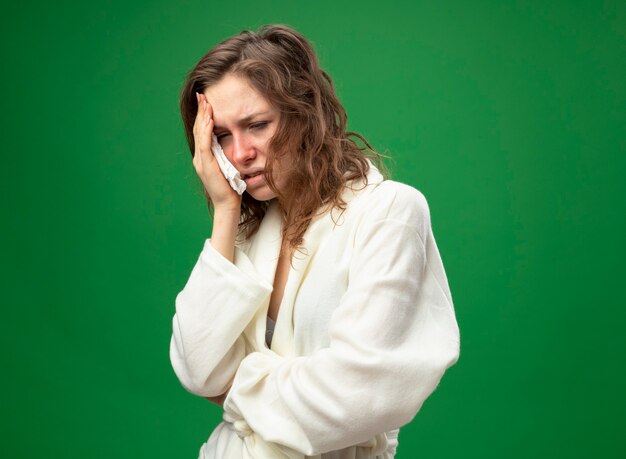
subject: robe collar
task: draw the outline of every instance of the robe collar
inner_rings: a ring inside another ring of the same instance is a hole
[[[293,307],[299,288],[307,274],[320,244],[326,235],[333,231],[334,227],[341,224],[343,216],[339,210],[324,206],[313,218],[303,236],[302,250],[295,252],[289,272],[277,318],[270,351],[265,344],[265,337],[269,299],[259,309],[244,332],[253,351],[275,352],[285,357],[294,357],[294,338]],[[248,256],[261,277],[272,285],[276,270],[282,243],[281,235],[283,222],[278,203],[274,201],[270,204],[257,232],[250,242]],[[383,181],[383,177],[375,166],[368,160],[370,168],[367,174],[367,186],[362,179],[347,182],[341,197],[347,204],[360,194],[374,188]]]

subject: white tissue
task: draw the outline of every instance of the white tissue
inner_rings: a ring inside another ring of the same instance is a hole
[[[246,188],[246,183],[241,178],[240,174],[234,166],[228,161],[220,144],[215,134],[212,134],[211,150],[214,156],[217,160],[219,166],[223,174],[233,189],[240,195],[242,195]]]

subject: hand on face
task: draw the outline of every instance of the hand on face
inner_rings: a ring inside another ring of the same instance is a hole
[[[222,173],[216,160],[211,151],[212,134],[214,125],[212,108],[204,94],[200,94],[196,93],[198,104],[198,110],[193,129],[195,149],[193,160],[193,165],[205,188],[206,192],[216,208],[220,207],[239,210],[241,203],[241,196],[234,191]]]
[[[266,201],[276,197],[276,193],[270,189],[265,177],[270,142],[278,127],[280,112],[242,76],[226,75],[222,79],[206,88],[204,94],[210,102],[215,123],[214,131],[227,158],[239,172],[247,184],[246,193],[259,201]],[[278,167],[274,165],[274,181],[280,186],[281,175]]]

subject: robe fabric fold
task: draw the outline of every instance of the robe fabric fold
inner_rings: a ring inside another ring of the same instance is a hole
[[[176,298],[170,356],[175,373],[188,391],[199,396],[219,396],[227,391],[223,419],[200,450],[200,458],[389,459],[395,456],[399,428],[412,420],[428,396],[434,391],[446,369],[458,361],[460,337],[446,275],[432,232],[428,204],[421,192],[407,185],[384,179],[371,163],[366,184],[357,180],[348,184],[342,196],[347,203],[346,211],[319,211],[304,235],[303,251],[294,254],[270,346],[266,345],[267,311],[281,245],[282,222],[276,202],[271,203],[256,235],[236,245],[234,263],[224,259],[207,240],[186,285]]]

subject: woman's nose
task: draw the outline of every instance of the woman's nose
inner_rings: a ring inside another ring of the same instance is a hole
[[[256,157],[256,151],[254,147],[251,142],[247,139],[245,135],[233,135],[232,155],[234,161],[241,164],[245,164]]]

